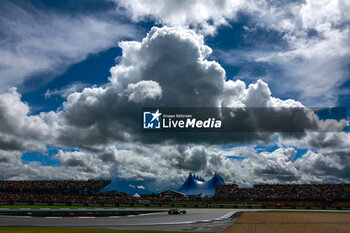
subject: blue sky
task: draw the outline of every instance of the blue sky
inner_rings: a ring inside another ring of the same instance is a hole
[[[0,2],[0,50],[3,55],[0,61],[0,92],[1,96],[0,111],[5,126],[0,129],[0,153],[8,163],[14,163],[10,175],[0,174],[3,179],[84,178],[112,178],[114,187],[121,191],[142,193],[179,186],[191,170],[208,178],[223,166],[222,175],[227,182],[236,181],[246,187],[255,182],[279,182],[278,176],[267,176],[269,169],[290,175],[290,182],[321,182],[325,180],[337,182],[348,181],[349,177],[343,175],[345,170],[350,168],[350,164],[340,162],[348,159],[349,134],[344,132],[327,135],[261,135],[228,140],[213,145],[205,140],[201,143],[191,141],[184,145],[176,141],[172,143],[159,142],[158,146],[139,139],[138,134],[123,128],[114,114],[125,111],[125,98],[118,99],[125,91],[135,91],[140,86],[144,88],[160,88],[162,94],[146,93],[150,101],[142,104],[157,104],[166,105],[166,91],[176,91],[180,100],[187,90],[170,86],[174,79],[167,71],[176,71],[191,82],[193,75],[181,61],[196,59],[203,62],[192,68],[201,70],[207,61],[215,61],[217,68],[213,74],[201,73],[206,79],[219,80],[223,77],[225,82],[221,96],[201,96],[205,100],[217,99],[230,106],[239,103],[248,105],[249,91],[258,108],[262,99],[266,98],[265,106],[294,106],[300,104],[309,107],[348,107],[350,103],[349,60],[350,56],[349,19],[346,9],[350,9],[349,4],[339,1],[269,1],[261,5],[253,1],[223,1],[219,4],[209,0],[197,4],[193,1],[186,2],[182,7],[170,1],[101,1],[93,0],[63,1],[17,1]],[[178,51],[177,59],[172,59],[170,64],[164,61],[173,55],[169,51]],[[206,55],[195,55],[195,51],[205,51],[208,46],[212,51]],[[162,49],[151,50],[158,40],[163,45]],[[314,173],[311,169],[324,169],[321,176]],[[160,54],[166,54],[162,60],[151,60]],[[339,169],[333,175],[328,172],[335,168]],[[319,165],[328,160],[329,167]],[[232,97],[236,92],[241,94],[237,97]],[[8,91],[15,86],[17,91]],[[197,86],[201,81],[193,81]],[[219,73],[221,68],[226,74]],[[235,172],[236,168],[243,171]]]

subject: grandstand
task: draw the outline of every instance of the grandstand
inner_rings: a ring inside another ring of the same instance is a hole
[[[100,190],[112,182],[109,180],[26,180],[22,181],[10,180],[8,181],[0,181],[0,205],[14,204],[19,205],[85,205],[99,203],[111,203],[120,202],[128,197],[128,194],[121,193],[114,191],[101,193]]]
[[[350,184],[344,184],[272,184],[254,185],[253,188],[239,188],[237,184],[227,185],[217,185],[215,191],[215,198],[219,199],[234,200],[253,200],[257,201],[274,200],[320,200],[350,200]]]
[[[137,206],[144,207],[148,206],[185,207],[224,207],[228,208],[237,207],[252,207],[256,208],[266,206],[279,207],[283,206],[288,207],[333,208],[350,208],[350,184],[269,184],[255,185],[251,188],[240,188],[235,184],[224,185],[220,183],[216,185],[214,195],[209,195],[203,196],[202,193],[196,195],[181,193],[173,190],[169,190],[158,194],[144,194],[137,198],[125,193],[115,191],[101,192],[102,189],[112,182],[109,180],[29,180],[25,181],[0,181],[0,205],[42,205],[81,206]],[[202,191],[205,189],[196,189],[196,191]],[[200,176],[195,179],[200,180]]]
[[[64,193],[87,194],[95,194],[111,182],[110,180],[25,180],[21,181],[10,180],[6,181],[0,181],[0,192],[15,192],[19,191],[24,192],[32,192],[51,193],[55,193],[60,192]]]

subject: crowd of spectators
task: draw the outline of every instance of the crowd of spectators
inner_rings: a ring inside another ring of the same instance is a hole
[[[38,204],[42,203],[49,204],[82,204],[111,203],[122,202],[129,199],[130,195],[116,191],[100,192],[104,187],[111,183],[111,180],[27,180],[25,181],[0,181],[0,202],[12,204],[14,203],[33,204]]]
[[[240,188],[235,184],[230,185],[220,185],[216,186],[215,195],[215,199],[225,199],[248,200],[278,200],[276,199],[284,200],[327,199],[350,199],[350,184],[274,184],[254,185],[253,188]]]
[[[63,204],[64,205],[109,205],[144,205],[170,205],[175,203],[178,201],[192,200],[193,198],[188,197],[178,198],[165,198],[158,195],[141,195],[141,197],[134,197],[128,194],[120,192],[114,191],[109,192],[104,192],[93,195],[85,195],[67,194],[59,192],[57,193],[23,192],[0,192],[1,200],[0,198],[0,203],[13,204],[32,204],[36,205],[40,204],[57,205]]]
[[[112,181],[108,180],[80,180],[76,181],[66,180],[56,180],[52,181],[36,180],[30,181],[0,181],[0,204],[16,204],[20,203],[27,204],[33,204],[54,205],[58,204],[67,205],[131,205],[172,205],[178,203],[212,203],[212,201],[225,200],[250,201],[302,200],[309,201],[336,200],[345,200],[350,201],[350,184],[273,184],[255,185],[251,188],[239,188],[237,184],[225,185],[217,185],[214,196],[204,196],[200,195],[192,196],[181,195],[177,192],[171,190],[157,194],[143,195],[135,197],[125,193],[114,191],[102,192],[101,190]],[[173,192],[180,195],[169,195]]]
[[[1,202],[4,202],[12,204],[16,203],[35,204],[45,203],[50,204],[79,204],[83,205],[94,204],[108,204],[121,203],[126,200],[127,200],[131,197],[126,194],[117,192],[112,195],[106,193],[102,193],[93,195],[81,194],[82,195],[72,194],[67,194],[59,192],[57,193],[20,192],[19,192],[0,192]]]
[[[15,180],[10,180],[6,181],[0,181],[0,192],[34,192],[55,193],[59,192],[68,193],[95,193],[107,185],[112,181],[110,180],[25,180],[21,181]]]

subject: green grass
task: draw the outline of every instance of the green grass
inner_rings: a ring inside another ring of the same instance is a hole
[[[19,233],[177,233],[179,232],[163,231],[144,231],[124,230],[117,230],[97,229],[91,229],[71,228],[63,228],[43,227],[0,227],[0,232],[5,233],[10,233],[14,232]]]

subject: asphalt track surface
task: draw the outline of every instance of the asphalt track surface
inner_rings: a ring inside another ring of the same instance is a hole
[[[142,210],[138,209],[109,210],[103,209],[75,210],[57,209],[53,210],[33,209],[27,209],[14,210],[11,209],[7,210],[0,210],[0,226],[32,226],[55,227],[99,228],[110,229],[133,230],[150,230],[173,231],[207,231],[216,232],[221,231],[230,226],[241,210],[225,209],[186,209],[187,213],[183,215],[168,215],[167,210],[161,209],[146,209]],[[37,215],[46,217],[32,217]]]
[[[148,230],[171,231],[199,231],[218,232],[222,231],[232,224],[240,215],[242,212],[253,211],[268,211],[268,209],[186,209],[187,214],[183,215],[168,215],[167,209],[74,209],[44,209],[0,209],[0,226],[26,226],[59,227],[94,228],[129,230]],[[309,210],[307,211],[330,212],[333,210]],[[281,211],[299,211],[302,209],[296,210],[280,210]],[[45,217],[33,217],[35,216],[47,216]],[[350,212],[348,211],[340,211],[343,212]]]

